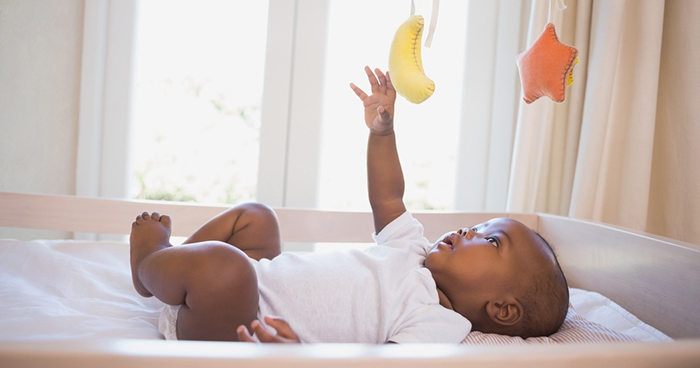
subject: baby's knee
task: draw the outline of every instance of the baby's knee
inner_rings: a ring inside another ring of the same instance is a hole
[[[254,267],[252,265],[248,256],[239,249],[223,242],[212,241],[204,243],[198,253],[201,253],[193,261],[199,264],[197,268],[201,270],[200,276],[204,279],[213,284],[223,284],[223,288],[230,284],[241,283],[257,283],[257,279]]]
[[[269,206],[265,204],[258,202],[250,202],[239,205],[242,210],[243,210],[245,214],[264,217],[275,218],[276,220],[276,214],[274,210]]]
[[[196,285],[188,289],[190,293],[197,293],[200,303],[210,301],[217,303],[227,299],[242,301],[249,299],[256,300],[258,293],[256,272],[247,255],[238,249],[222,242],[208,242],[203,245],[192,258],[194,269],[198,270],[193,276]]]
[[[224,212],[221,216],[229,217],[237,224],[246,226],[250,224],[264,225],[275,224],[277,223],[277,217],[275,211],[267,205],[257,202],[249,202],[234,206]]]
[[[233,208],[238,210],[240,215],[237,220],[237,224],[240,228],[249,227],[255,231],[278,231],[279,225],[276,213],[272,208],[264,204],[256,202],[252,202],[248,203],[245,203]]]

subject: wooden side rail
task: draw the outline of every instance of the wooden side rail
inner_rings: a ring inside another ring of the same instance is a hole
[[[130,232],[131,224],[139,213],[156,211],[173,216],[173,236],[188,236],[209,219],[227,209],[228,205],[206,205],[177,202],[130,200],[0,192],[0,226],[23,228],[111,234],[126,234]],[[284,242],[314,242],[369,243],[373,242],[371,235],[374,231],[371,212],[349,212],[286,208],[274,208],[279,219]],[[506,216],[516,218],[532,227],[537,227],[537,214],[478,213],[460,212],[418,212],[414,214],[426,227],[426,237],[431,240],[436,239],[445,232],[479,223],[494,217]]]

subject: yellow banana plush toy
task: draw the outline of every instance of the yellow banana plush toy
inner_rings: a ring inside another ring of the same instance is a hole
[[[424,18],[420,15],[413,15],[399,27],[395,35],[391,46],[389,58],[389,70],[393,86],[398,93],[412,103],[418,104],[429,98],[433,93],[435,89],[435,83],[424,74],[421,56],[421,43],[424,24]]]

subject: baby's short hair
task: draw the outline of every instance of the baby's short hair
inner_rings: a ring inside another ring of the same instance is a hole
[[[524,338],[550,335],[556,332],[561,326],[568,312],[569,300],[569,292],[566,279],[551,246],[541,235],[537,234],[540,240],[544,242],[551,251],[555,261],[555,267],[537,270],[531,274],[527,283],[520,290],[520,297],[518,298],[524,309],[524,314],[514,334]]]

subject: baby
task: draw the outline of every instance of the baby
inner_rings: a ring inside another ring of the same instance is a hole
[[[367,160],[369,198],[374,218],[376,246],[360,251],[320,253],[281,253],[279,226],[274,212],[264,204],[250,203],[234,207],[208,221],[180,246],[170,245],[171,217],[156,212],[140,214],[133,224],[130,238],[132,277],[135,288],[143,297],[155,296],[168,305],[161,315],[159,327],[167,339],[179,339],[277,342],[458,343],[472,330],[524,337],[550,335],[561,326],[568,308],[568,291],[566,280],[550,247],[535,231],[516,221],[503,218],[447,233],[432,245],[423,235],[423,227],[406,209],[403,202],[404,181],[396,147],[393,118],[396,94],[388,74],[365,68],[371,87],[370,96],[352,83],[351,87],[364,104],[365,122],[369,129]]]

